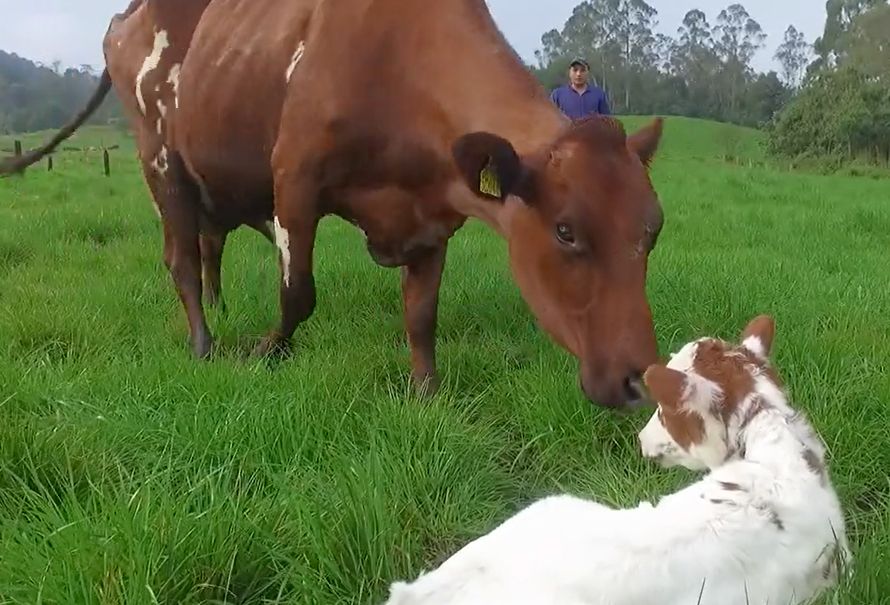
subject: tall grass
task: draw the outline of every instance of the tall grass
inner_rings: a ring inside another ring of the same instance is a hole
[[[373,266],[356,231],[336,219],[323,221],[317,251],[318,310],[297,332],[297,355],[279,366],[243,361],[240,355],[277,319],[275,250],[250,230],[232,236],[223,264],[227,314],[209,313],[223,353],[209,364],[190,358],[185,321],[161,258],[161,232],[134,159],[122,152],[110,179],[93,157],[66,156],[51,174],[40,170],[0,182],[0,602],[117,604],[266,603],[380,603],[389,583],[434,565],[538,496],[564,490],[623,507],[667,493],[694,479],[690,472],[660,470],[640,459],[635,438],[648,413],[621,416],[589,406],[577,390],[576,364],[538,331],[509,275],[504,244],[475,222],[453,239],[442,291],[438,348],[443,390],[433,401],[421,402],[410,392],[397,272]],[[733,338],[755,313],[772,313],[778,320],[775,360],[797,406],[807,411],[830,448],[830,470],[846,509],[856,559],[854,577],[825,603],[890,603],[890,379],[886,373],[890,349],[890,207],[884,185],[865,179],[813,176],[728,165],[720,159],[719,124],[671,118],[652,175],[665,207],[666,227],[650,263],[649,291],[662,353],[704,333]],[[746,130],[734,150],[754,157],[757,135]]]

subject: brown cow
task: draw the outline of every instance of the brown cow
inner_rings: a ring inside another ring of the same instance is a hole
[[[129,113],[139,129],[160,131],[159,145],[139,140],[143,166],[165,226],[165,257],[188,316],[194,353],[206,357],[212,345],[201,302],[201,234],[224,234],[238,226],[272,224],[279,251],[281,324],[258,344],[257,355],[285,349],[298,325],[312,314],[316,302],[312,262],[318,220],[327,215],[338,215],[363,229],[371,257],[382,266],[401,267],[405,319],[415,385],[430,392],[437,384],[435,340],[439,288],[448,240],[469,218],[478,218],[508,241],[511,269],[522,294],[544,330],[580,360],[581,387],[592,401],[612,407],[640,401],[639,376],[657,356],[653,325],[645,290],[648,256],[662,227],[662,211],[646,171],[662,136],[660,119],[628,138],[617,121],[596,117],[573,125],[560,114],[497,29],[483,0],[290,0],[215,0],[209,4],[150,0],[151,12],[135,7],[111,25],[105,44],[109,72],[118,92],[130,93]]]

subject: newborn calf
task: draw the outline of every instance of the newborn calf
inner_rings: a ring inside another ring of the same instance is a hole
[[[644,379],[659,407],[639,436],[643,454],[667,466],[681,465],[694,470],[711,470],[703,479],[663,499],[655,506],[645,502],[633,509],[615,509],[568,495],[547,497],[526,508],[489,533],[467,545],[440,566],[411,583],[395,582],[386,605],[701,605],[804,604],[838,579],[838,561],[849,557],[843,516],[825,465],[823,445],[802,414],[793,411],[767,359],[775,328],[772,319],[760,316],[749,324],[738,347],[709,337],[685,345],[667,364],[649,367]]]

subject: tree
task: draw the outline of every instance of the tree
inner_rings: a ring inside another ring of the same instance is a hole
[[[826,33],[832,32],[832,37],[823,37],[821,52],[826,53],[826,38],[831,43],[829,55],[820,57],[819,68],[812,69],[803,90],[780,114],[771,133],[770,145],[775,152],[793,156],[802,154],[829,158],[836,164],[852,158],[884,164],[890,163],[890,7],[884,1],[867,8],[863,2],[834,2],[834,14],[830,13]]]
[[[776,75],[759,76],[750,68],[750,60],[765,38],[760,27],[739,4],[734,4],[722,12],[718,27],[712,29],[704,12],[693,9],[686,14],[675,39],[655,32],[657,13],[645,0],[585,0],[577,5],[563,27],[546,32],[541,38],[542,48],[536,53],[537,65],[532,70],[548,89],[564,81],[570,59],[581,54],[591,65],[593,80],[607,90],[616,113],[664,113],[708,118],[754,125],[768,121],[789,92]]]
[[[819,56],[818,68],[830,68],[836,66],[838,60],[843,53],[843,38],[856,18],[875,7],[886,4],[886,0],[826,0],[826,7],[827,18],[823,36],[816,41],[815,48]]]
[[[846,64],[854,65],[866,75],[876,78],[890,77],[890,4],[883,4],[861,14],[851,23],[847,31],[837,45],[842,52]]]
[[[615,31],[621,44],[621,59],[623,75],[625,96],[624,109],[631,108],[631,88],[633,78],[632,74],[646,69],[658,60],[655,54],[655,37],[652,31],[654,18],[657,14],[656,10],[643,0],[618,0],[615,15]]]
[[[810,46],[805,40],[803,33],[799,32],[793,25],[789,25],[784,35],[784,40],[775,53],[774,58],[780,62],[785,82],[791,89],[798,89],[804,69],[807,64]]]
[[[98,78],[82,65],[80,69],[68,68],[62,72],[61,63],[56,62],[51,66],[41,66],[18,56],[0,51],[0,131],[17,132],[60,127],[84,106],[98,85]],[[105,123],[113,116],[122,116],[123,112],[118,98],[112,93],[89,120],[92,124]]]
[[[738,107],[738,96],[750,71],[750,62],[756,52],[763,46],[766,36],[758,22],[753,19],[741,4],[733,4],[720,12],[717,19],[715,47],[724,63],[724,78],[728,83],[730,112],[735,113]]]

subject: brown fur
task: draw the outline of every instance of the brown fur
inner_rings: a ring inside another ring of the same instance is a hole
[[[651,366],[644,376],[645,384],[653,396],[660,404],[658,411],[658,417],[662,424],[671,435],[678,445],[685,449],[702,442],[705,435],[704,421],[698,413],[687,409],[683,404],[683,398],[686,387],[686,379],[682,373],[660,366]]]
[[[824,481],[825,480],[826,472],[825,466],[823,462],[816,453],[809,449],[806,449],[803,453],[803,458],[810,470]]]
[[[264,224],[276,217],[290,238],[288,282],[280,284],[280,324],[255,348],[258,355],[286,349],[297,326],[313,313],[316,299],[313,260],[317,224],[325,215],[339,215],[365,231],[370,255],[378,264],[401,267],[406,328],[415,380],[435,384],[435,336],[438,294],[447,243],[468,218],[479,218],[508,240],[511,269],[524,298],[548,335],[580,359],[582,386],[590,398],[604,405],[620,405],[635,396],[628,387],[656,357],[653,323],[645,289],[648,256],[662,227],[663,214],[646,172],[662,136],[661,120],[628,137],[614,119],[592,118],[573,126],[553,104],[499,33],[483,0],[345,0],[341,2],[253,0],[154,0],[147,4],[135,3],[112,23],[104,43],[109,72],[135,129],[146,178],[163,215],[166,261],[188,317],[195,354],[208,356],[212,341],[200,299],[203,285],[211,302],[219,298],[219,264],[227,232],[249,224],[271,238]],[[170,33],[159,67],[144,79],[145,116],[135,104],[134,80],[160,29]],[[505,195],[488,199],[477,189],[482,160],[494,160]],[[578,243],[569,247],[556,240],[557,225],[569,225]],[[181,64],[178,98],[166,78],[173,64]],[[301,41],[305,52],[289,80],[285,74]],[[167,107],[161,134],[157,133],[159,100]],[[165,148],[166,173],[151,169]]]
[[[719,402],[720,412],[725,420],[734,415],[744,398],[754,391],[754,378],[748,370],[748,359],[740,355],[728,355],[730,348],[726,343],[716,340],[708,340],[703,342],[698,346],[693,366],[695,372],[704,378],[713,382],[719,386],[723,392],[723,399]]]

